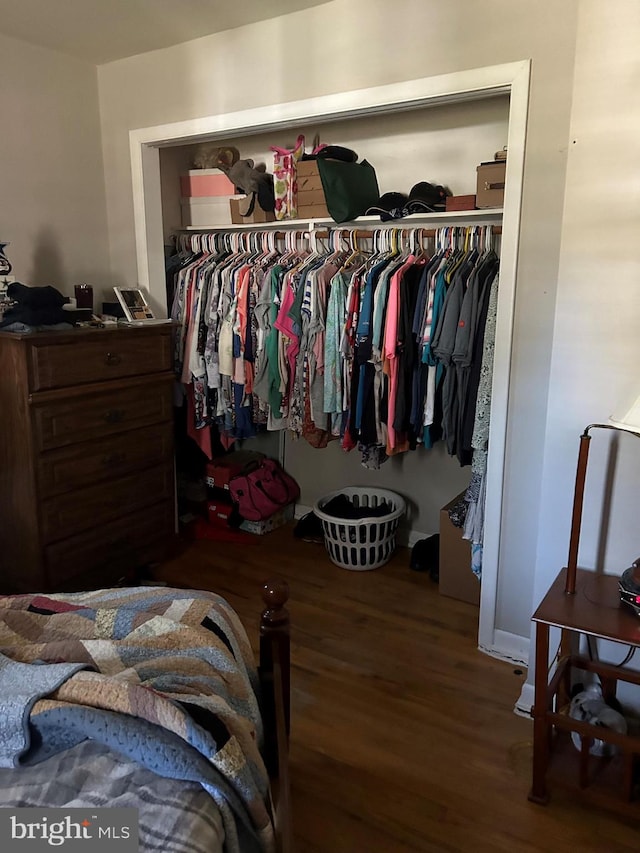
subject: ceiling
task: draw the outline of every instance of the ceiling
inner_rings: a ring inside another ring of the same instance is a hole
[[[322,4],[327,0],[193,0],[0,0],[0,33],[43,47],[62,52],[97,65],[156,49],[164,48],[200,37]]]

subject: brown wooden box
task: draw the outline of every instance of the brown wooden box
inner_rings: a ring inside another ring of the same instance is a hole
[[[448,196],[446,199],[446,212],[453,211],[474,210],[476,207],[476,195],[461,195],[457,196]]]
[[[316,160],[298,161],[297,168],[297,219],[329,218],[330,215],[326,205],[324,191]]]
[[[298,206],[316,205],[315,204],[325,205],[325,195],[323,189],[317,189],[315,190],[310,190],[298,191],[297,200],[298,198]]]
[[[479,209],[492,208],[499,208],[503,207],[504,201],[504,194],[506,167],[506,161],[483,163],[477,167],[477,179],[476,206]]]
[[[320,186],[322,186],[317,163],[317,160],[303,160],[297,162],[296,169],[298,182],[302,179],[317,180]]]
[[[321,202],[320,203],[306,204],[302,204],[298,203],[297,214],[297,219],[306,220],[320,218],[326,219],[331,217],[325,203]]]
[[[439,593],[444,595],[476,605],[480,603],[480,583],[471,570],[471,546],[469,541],[462,538],[462,529],[454,526],[450,520],[448,512],[462,497],[463,492],[440,509],[440,543],[439,566]]]

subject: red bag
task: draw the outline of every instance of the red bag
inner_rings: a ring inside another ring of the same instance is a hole
[[[257,521],[267,519],[288,504],[294,501],[299,497],[300,492],[297,482],[281,468],[275,460],[265,458],[255,469],[232,478],[229,483],[232,500],[237,504],[239,513],[246,521]]]

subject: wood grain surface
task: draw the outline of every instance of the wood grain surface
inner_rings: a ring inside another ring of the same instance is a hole
[[[185,545],[183,551],[156,571],[157,577],[175,585],[215,590],[226,597],[239,613],[257,650],[261,581],[277,573],[289,582],[292,644],[291,776],[295,839],[297,853],[406,853],[410,851],[482,853],[614,853],[638,849],[638,804],[629,813],[595,806],[585,793],[550,783],[551,801],[546,807],[527,802],[531,782],[532,722],[512,713],[525,675],[515,673],[516,666],[489,658],[477,650],[477,607],[439,595],[437,587],[426,575],[409,570],[409,552],[401,548],[389,564],[373,572],[350,572],[332,565],[322,546],[295,540],[289,525],[263,537],[246,536],[242,543],[203,541]]]

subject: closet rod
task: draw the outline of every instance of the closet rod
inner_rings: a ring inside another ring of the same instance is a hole
[[[239,231],[234,231],[233,225],[229,226],[228,230],[221,226],[215,226],[209,230],[204,228],[186,233],[249,233],[256,232],[272,234],[278,239],[284,239],[287,234],[296,233],[313,234],[320,238],[327,238],[332,233],[338,232],[347,235],[354,235],[358,238],[367,239],[375,230],[392,230],[406,235],[419,231],[423,237],[435,237],[438,231],[443,229],[403,228],[392,226],[379,229],[358,230],[337,228],[328,230],[320,230],[300,228],[289,231],[274,231],[260,228],[256,222],[256,228]],[[502,235],[502,226],[490,226],[492,235]],[[449,226],[447,227],[462,228],[485,227],[487,226]],[[179,229],[180,233],[184,233],[183,229]]]
[[[439,229],[409,228],[398,228],[391,226],[387,228],[377,230],[392,230],[400,232],[404,235],[408,235],[414,232],[420,232],[420,236],[425,237],[435,237]],[[365,239],[371,236],[372,232],[377,229],[364,230],[338,229],[331,229],[331,231],[337,231],[346,234],[354,234],[357,238],[361,238]],[[311,232],[321,238],[325,238],[329,236],[331,232],[327,230],[323,231],[318,230]],[[502,226],[490,226],[492,235],[502,235]],[[483,226],[448,226],[451,227],[465,228],[472,227],[485,227]],[[276,232],[280,235],[284,232]]]

